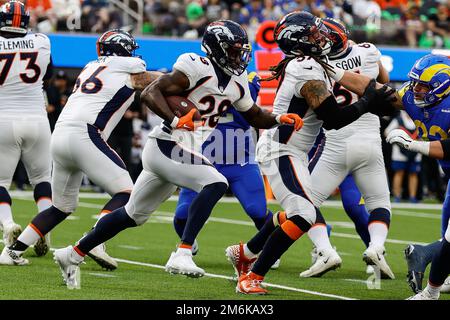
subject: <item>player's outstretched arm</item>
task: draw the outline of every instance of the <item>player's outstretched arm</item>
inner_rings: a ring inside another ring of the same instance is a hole
[[[189,80],[185,74],[177,70],[175,70],[170,73],[161,75],[141,92],[141,99],[149,108],[151,110],[161,118],[170,122],[172,127],[176,128],[180,119],[171,111],[166,101],[165,96],[178,95],[185,91],[189,88]]]
[[[160,76],[164,74],[163,73],[155,71],[148,71],[136,74],[132,74],[130,75],[131,79],[131,84],[134,89],[143,91],[142,90],[144,89],[155,80]]]
[[[361,96],[372,79],[364,75],[344,70],[333,66],[332,71],[326,70],[331,78],[349,90]],[[375,98],[371,106],[370,111],[376,114],[383,115],[387,115],[393,113],[394,111],[403,109],[403,104],[398,92],[392,92],[391,96],[385,99]],[[382,82],[390,80],[387,73],[381,66],[379,78]],[[376,83],[376,89],[382,89],[383,85],[380,83]]]
[[[414,152],[418,152],[429,157],[441,160],[450,160],[450,139],[428,142],[430,141],[418,141],[413,139],[408,133],[401,129],[393,129],[388,135],[386,139],[388,143],[395,144],[399,145],[400,147]]]
[[[368,84],[359,100],[351,105],[340,107],[335,98],[328,90],[324,81],[318,80],[311,80],[306,82],[302,87],[300,91],[301,96],[303,96],[307,102],[309,107],[311,107],[317,115],[318,119],[323,120],[323,127],[328,130],[335,129],[339,129],[351,123],[356,120],[362,115],[370,111],[370,102],[375,98],[391,94],[385,86],[380,89],[376,89],[376,81],[372,79]]]
[[[256,128],[263,129],[269,129],[278,125],[293,125],[297,131],[300,130],[303,125],[303,121],[299,115],[290,113],[287,114],[275,115],[266,111],[254,104],[248,111],[241,113],[250,125]]]

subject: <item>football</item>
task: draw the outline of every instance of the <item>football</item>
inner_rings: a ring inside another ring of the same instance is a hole
[[[187,114],[191,109],[195,108],[197,110],[196,111],[193,118],[194,121],[198,121],[202,119],[200,113],[195,105],[191,101],[184,97],[178,96],[169,96],[165,98],[167,102],[169,106],[169,107],[176,116],[180,118],[181,117]]]

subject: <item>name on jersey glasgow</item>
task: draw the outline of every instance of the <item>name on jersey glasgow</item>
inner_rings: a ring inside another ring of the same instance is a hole
[[[0,50],[5,50],[24,49],[32,49],[35,47],[34,43],[35,42],[31,39],[27,40],[8,40],[0,41]]]
[[[361,56],[355,56],[357,57],[352,57],[348,59],[336,63],[336,66],[342,69],[346,70],[350,70],[361,66],[362,65],[361,60]]]

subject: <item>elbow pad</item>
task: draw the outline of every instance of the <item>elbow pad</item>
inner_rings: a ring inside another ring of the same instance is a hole
[[[334,96],[330,96],[321,103],[320,106],[314,109],[318,119],[323,121],[323,127],[327,130],[336,129],[336,130],[346,126],[359,118],[363,114],[369,112],[369,103],[367,99],[363,97],[356,102],[350,105],[344,107],[340,107],[337,102]]]
[[[442,146],[444,156],[443,160],[450,160],[450,139],[446,139],[444,140],[440,140],[440,142]]]

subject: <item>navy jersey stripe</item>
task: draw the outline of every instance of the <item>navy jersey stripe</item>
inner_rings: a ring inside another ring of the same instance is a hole
[[[163,154],[168,158],[172,160],[183,164],[200,165],[207,165],[212,166],[212,164],[205,160],[205,158],[196,155],[183,148],[177,143],[175,141],[167,140],[160,139],[156,138],[158,147]]]
[[[299,98],[295,96],[293,96],[290,102],[287,113],[293,113],[297,114],[301,117],[303,118],[307,111],[309,107],[304,98]],[[279,143],[281,143],[286,144],[289,140],[294,132],[294,126],[292,126],[282,125],[277,128],[278,134],[278,139]]]
[[[282,180],[284,184],[291,192],[300,196],[312,203],[312,202],[307,195],[304,190],[298,178],[289,156],[282,156],[278,158],[279,162],[279,170]]]
[[[326,138],[324,134],[314,153],[310,160],[308,167],[310,173],[313,171],[322,154],[323,153],[326,142]]]
[[[102,138],[98,128],[94,127],[93,125],[87,124],[88,133],[89,137],[94,144],[97,148],[117,165],[122,168],[122,169],[127,170],[127,169],[124,163],[117,153],[112,150],[109,146],[106,141]]]
[[[128,87],[124,86],[115,94],[109,102],[105,104],[105,105],[98,115],[94,124],[94,126],[101,130],[104,130],[108,122],[114,113],[121,108],[121,106],[134,94],[135,90]]]

